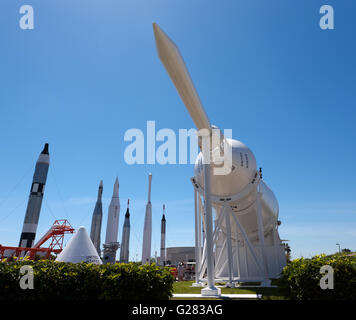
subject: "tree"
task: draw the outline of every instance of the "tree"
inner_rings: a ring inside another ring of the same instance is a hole
[[[346,248],[345,248],[340,251],[343,253],[351,253],[351,250]]]

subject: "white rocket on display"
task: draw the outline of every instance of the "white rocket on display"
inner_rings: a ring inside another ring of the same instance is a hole
[[[120,253],[120,262],[124,263],[128,263],[129,259],[129,250],[130,230],[130,218],[129,205],[129,201],[128,199],[127,208],[127,209],[123,226],[122,239]]]
[[[166,243],[165,245],[166,239],[166,225],[165,210],[165,206],[163,203],[163,215],[161,221],[161,239],[160,258],[160,262],[164,267],[166,260]]]
[[[152,215],[151,194],[151,189],[152,175],[150,172],[149,177],[149,181],[148,198],[148,202],[146,206],[146,210],[145,217],[143,235],[142,256],[142,264],[150,263],[151,255],[151,249],[152,227]]]
[[[219,290],[214,285],[214,279],[227,281],[227,286],[234,286],[236,282],[259,282],[263,285],[270,286],[270,279],[278,277],[285,264],[284,246],[281,242],[278,231],[279,223],[278,219],[279,211],[278,202],[273,192],[263,181],[261,171],[257,169],[256,158],[250,149],[239,140],[224,138],[221,133],[224,142],[215,147],[210,144],[210,153],[214,154],[222,152],[227,155],[231,155],[231,163],[227,162],[229,170],[224,174],[214,174],[218,166],[213,162],[210,166],[210,161],[203,161],[202,151],[197,157],[194,170],[194,176],[191,180],[198,195],[195,199],[195,217],[202,217],[205,236],[202,261],[198,261],[199,253],[196,257],[199,280],[207,279],[208,285],[201,293],[205,295],[219,295]],[[213,129],[219,129],[211,125],[179,50],[172,40],[154,22],[153,27],[158,55],[176,88],[198,130],[207,128],[212,138]],[[203,215],[198,214],[197,201],[204,197],[204,206]],[[214,208],[216,225],[212,229],[212,208]],[[201,239],[201,232],[196,228],[197,237]],[[197,220],[196,227],[201,222]],[[201,252],[198,246],[196,252]]]
[[[102,199],[103,187],[103,183],[104,182],[100,181],[97,200],[93,214],[92,219],[91,230],[90,237],[96,249],[99,256],[101,252],[100,247],[100,236],[101,232],[102,216]]]
[[[116,259],[116,252],[120,244],[117,241],[118,234],[119,216],[120,212],[119,189],[119,182],[117,177],[114,185],[113,195],[109,206],[106,233],[106,237],[104,247],[104,260],[103,258],[104,263],[115,263]]]
[[[37,228],[44,192],[49,166],[49,153],[48,149],[49,145],[46,143],[42,152],[37,160],[30,193],[22,231],[19,243],[19,247],[25,247],[30,248],[33,244],[35,239]]]

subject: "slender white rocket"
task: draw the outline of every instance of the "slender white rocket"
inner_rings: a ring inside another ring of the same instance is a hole
[[[36,165],[32,183],[26,212],[22,231],[19,243],[19,247],[25,247],[30,248],[33,246],[36,234],[37,228],[44,192],[49,166],[49,154],[48,149],[49,145],[46,143],[43,150],[40,155],[36,163]]]
[[[148,198],[148,202],[146,206],[146,210],[145,217],[143,235],[142,256],[142,264],[150,263],[151,255],[151,249],[152,227],[152,215],[151,194],[151,189],[152,175],[150,172],[149,177],[149,181]]]
[[[104,248],[104,260],[103,258],[104,263],[115,263],[116,259],[116,252],[120,244],[117,242],[118,234],[119,218],[120,210],[119,189],[119,185],[118,176],[116,178],[113,191],[113,195],[109,206],[105,241]]]
[[[100,256],[101,252],[100,245],[101,239],[100,239],[102,220],[102,199],[103,187],[103,183],[101,180],[99,185],[97,201],[94,210],[92,218],[91,230],[90,237],[97,251],[99,256]]]
[[[130,230],[130,220],[129,203],[129,199],[127,205],[127,210],[125,216],[124,224],[123,226],[122,239],[120,253],[120,262],[127,263],[128,263],[129,259],[129,250]]]
[[[166,262],[166,225],[165,210],[165,206],[163,203],[163,215],[161,221],[161,239],[160,258],[160,264],[164,266]]]

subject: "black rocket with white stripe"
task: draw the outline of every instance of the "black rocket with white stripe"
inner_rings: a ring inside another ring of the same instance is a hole
[[[122,239],[120,253],[120,262],[124,263],[128,263],[129,261],[129,251],[130,231],[130,218],[129,205],[129,201],[128,199],[127,208],[127,209],[123,226]]]
[[[49,145],[46,143],[43,150],[40,155],[37,161],[34,174],[29,198],[25,217],[23,227],[19,244],[20,247],[25,247],[30,248],[33,246],[36,234],[42,203],[47,177],[49,166]]]
[[[163,265],[164,266],[166,262],[166,226],[165,209],[165,205],[163,205],[163,215],[161,221],[161,242],[160,255],[160,259],[161,265]]]

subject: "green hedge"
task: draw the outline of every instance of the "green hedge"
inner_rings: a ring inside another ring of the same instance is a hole
[[[281,288],[283,293],[286,298],[296,300],[335,300],[333,299],[344,300],[349,299],[356,300],[356,258],[354,257],[337,254],[329,256],[322,254],[309,259],[302,258],[291,261],[283,270],[281,277],[277,281],[278,286]],[[320,272],[320,268],[324,265],[330,265],[334,271],[334,289],[321,289],[320,284],[320,279],[324,276]]]
[[[0,300],[7,300],[11,299],[22,300],[50,300],[54,299],[75,300],[113,300],[117,299],[130,300],[138,300],[169,299],[172,293],[174,280],[168,269],[154,265],[141,265],[134,263],[123,264],[121,263],[113,264],[97,265],[82,263],[73,264],[71,263],[63,263],[46,260],[47,261],[28,261],[0,262]],[[19,282],[21,276],[20,269],[24,265],[29,265],[33,267],[34,273],[34,289],[21,290]]]

